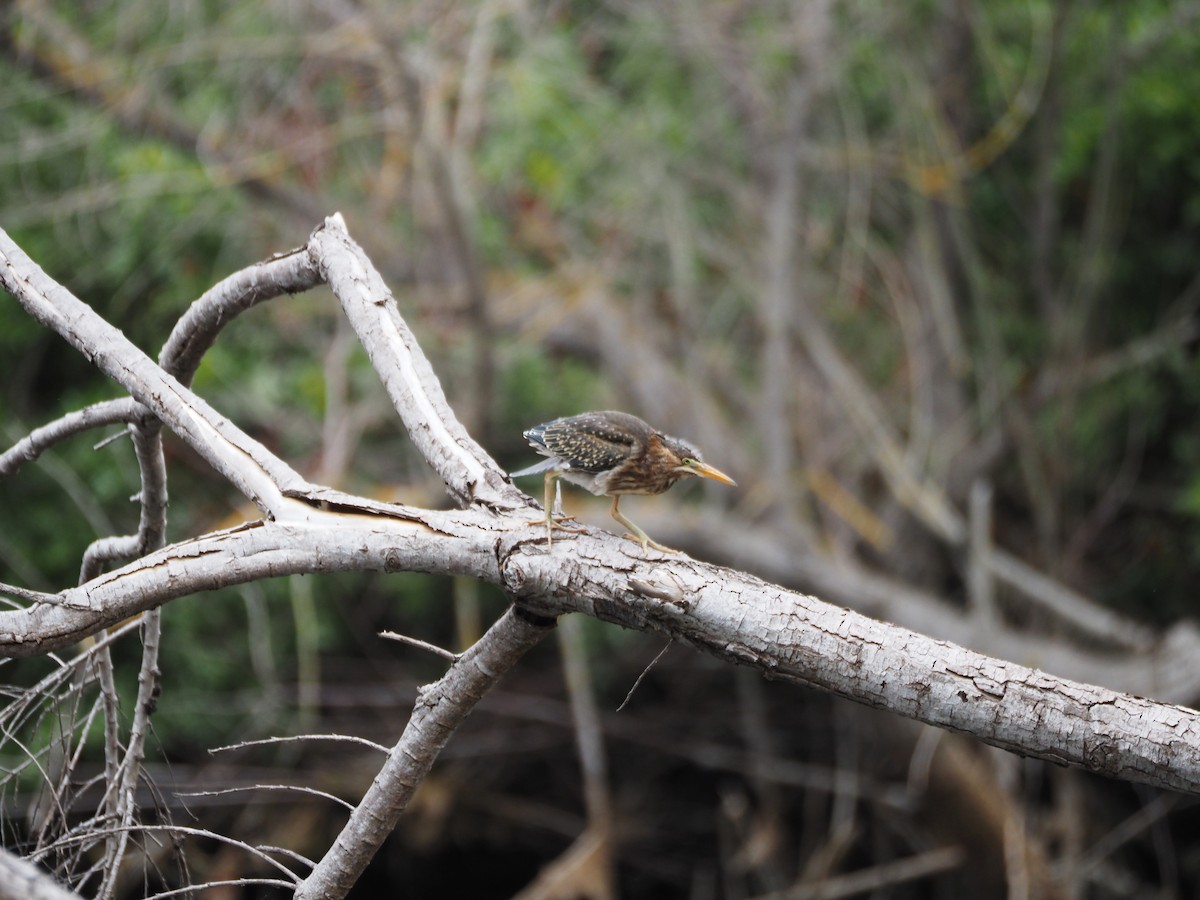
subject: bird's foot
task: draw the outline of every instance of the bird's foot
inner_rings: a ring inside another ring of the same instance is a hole
[[[545,523],[547,534],[547,547],[552,549],[552,535],[554,530],[570,533],[581,533],[587,530],[583,527],[572,527],[562,524],[562,522],[569,521],[577,521],[574,516],[564,515],[555,515],[528,521],[532,525]]]
[[[623,536],[636,541],[642,544],[643,557],[647,555],[648,547],[652,547],[661,552],[671,554],[676,554],[680,552],[679,550],[663,545],[643,534],[640,535],[626,532]]]
[[[554,515],[556,516],[528,520],[528,524],[544,524],[550,529],[564,531],[574,533],[580,533],[586,530],[584,527],[569,527],[560,523],[569,521],[574,522],[578,520],[573,516],[567,515]]]

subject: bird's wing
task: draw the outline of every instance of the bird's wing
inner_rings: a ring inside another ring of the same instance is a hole
[[[632,415],[611,413],[587,413],[538,426],[538,442],[550,453],[569,464],[569,469],[597,474],[612,469],[640,452],[651,432],[650,427]]]

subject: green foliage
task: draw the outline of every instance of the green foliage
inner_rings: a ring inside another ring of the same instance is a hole
[[[741,167],[736,123],[719,97],[722,87],[712,75],[662,51],[661,22],[654,18],[618,21],[589,17],[584,35],[568,19],[500,66],[488,102],[490,129],[477,157],[478,173],[491,188],[535,200],[600,246],[613,237],[613,221],[660,221],[663,194],[650,186],[662,185],[664,173],[715,164],[714,154],[735,155],[723,163]],[[728,205],[712,190],[697,192],[694,211],[702,222],[728,217]],[[484,224],[489,255],[497,255],[511,222]],[[633,233],[661,253],[659,236]]]
[[[228,223],[244,220],[243,206],[234,194],[213,194],[211,182],[198,161],[155,140],[132,139],[105,116],[80,110],[71,98],[51,93],[7,62],[0,62],[0,74],[10,92],[6,111],[10,127],[31,142],[45,142],[52,152],[26,156],[13,149],[0,156],[0,196],[8,198],[5,228],[42,267],[126,331],[134,341],[154,354],[178,314],[232,264],[250,262],[240,253],[230,254]],[[2,331],[0,345],[15,346],[30,333],[27,320]],[[28,199],[21,205],[12,202],[21,195]]]
[[[593,369],[572,358],[554,360],[524,348],[514,348],[513,355],[505,367],[502,386],[497,395],[501,403],[500,419],[516,423],[523,422],[525,427],[563,415],[568,415],[605,405],[605,399],[597,384],[596,374]]]
[[[522,184],[550,201],[557,208],[564,209],[587,198],[586,186],[592,178],[603,182],[602,158],[598,152],[606,126],[611,124],[612,110],[590,83],[582,60],[574,51],[565,34],[543,40],[536,52],[523,54],[508,66],[489,102],[494,132],[500,137],[487,143],[479,159],[479,173],[489,181],[505,185]]]

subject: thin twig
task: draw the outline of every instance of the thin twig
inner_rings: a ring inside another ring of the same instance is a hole
[[[97,451],[127,436],[132,434],[132,430],[129,426],[119,431],[102,439],[93,445],[93,450]]]
[[[617,708],[616,712],[622,711],[629,702],[644,678],[658,663],[670,648],[674,640],[669,640],[667,643],[643,670],[638,677],[622,702]]]
[[[365,738],[356,736],[335,734],[300,734],[302,735],[271,737],[246,741],[214,748],[207,751],[211,754],[240,749],[253,746],[317,740],[356,743],[377,751],[385,753],[389,752],[389,748]]]
[[[400,642],[423,650],[453,662],[457,661],[460,655],[452,652],[441,647],[407,635],[391,631],[382,631],[378,635],[383,638]]]
[[[353,811],[354,805],[331,793],[305,786],[280,784],[255,784],[251,785],[239,786],[227,788],[198,791],[176,792],[176,797],[198,797],[219,796],[237,793],[260,791],[292,791],[307,794],[332,801],[344,807],[349,811]]]
[[[293,880],[289,884],[294,885],[300,882],[300,877],[258,847],[230,837],[205,829],[176,825],[157,825],[135,824],[129,827],[90,829],[83,833],[64,836],[52,844],[38,850],[29,856],[30,861],[38,861],[55,851],[72,844],[83,844],[108,835],[113,832],[122,830],[149,835],[164,834],[173,836],[180,835],[210,839],[240,849],[261,860]]]
[[[267,853],[275,853],[287,857],[304,864],[310,869],[314,868],[316,863],[307,857],[293,850],[273,845],[259,844],[257,846],[260,851]]]
[[[227,886],[274,886],[289,889],[294,889],[294,882],[276,879],[260,878],[243,878],[239,879],[210,881],[157,893],[149,896],[145,900],[160,900],[164,898],[199,892],[212,888]]]

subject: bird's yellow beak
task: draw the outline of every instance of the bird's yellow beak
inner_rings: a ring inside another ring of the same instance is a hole
[[[688,459],[681,468],[685,471],[691,474],[708,478],[718,481],[731,486],[736,486],[736,482],[730,477],[718,469],[701,461]]]

